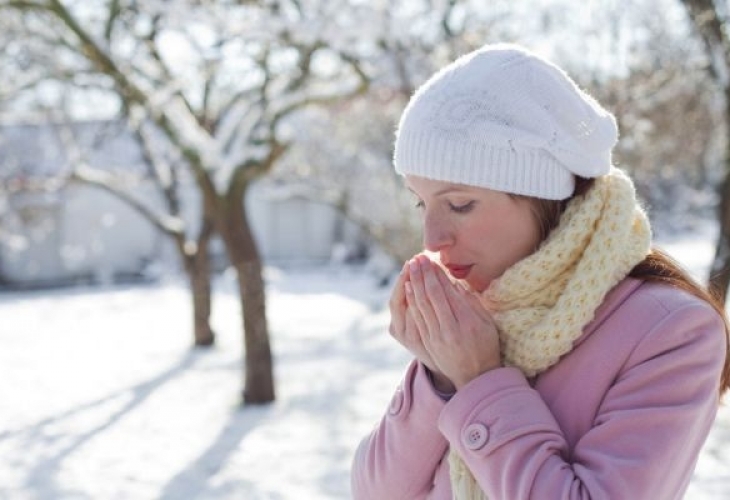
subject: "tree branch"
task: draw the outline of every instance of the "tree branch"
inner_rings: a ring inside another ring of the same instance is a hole
[[[681,0],[689,15],[693,26],[700,36],[710,60],[709,70],[712,77],[726,88],[730,84],[728,72],[730,65],[730,43],[724,29],[716,7],[713,0]],[[722,61],[717,60],[718,55],[722,57]]]
[[[20,10],[47,10],[49,7],[45,4],[37,2],[21,0],[0,0],[0,9],[5,8],[10,8]]]
[[[123,71],[120,70],[111,58],[93,39],[90,34],[85,31],[62,3],[58,0],[49,0],[50,4],[49,8],[78,39],[81,45],[80,52],[101,72],[108,75],[113,78],[119,88],[123,98],[139,103],[145,103],[147,100],[145,94],[130,81],[126,77]]]
[[[119,178],[101,170],[93,168],[86,162],[74,135],[72,128],[67,124],[61,124],[57,130],[59,138],[67,153],[71,171],[68,180],[80,182],[99,187],[123,201],[163,232],[174,237],[184,234],[184,226],[180,218],[158,213],[140,199],[120,187],[121,183]]]
[[[83,183],[97,187],[105,191],[126,203],[161,231],[173,237],[178,237],[184,234],[184,226],[182,220],[178,217],[158,213],[132,194],[118,187],[119,180],[113,176],[102,171],[87,166],[89,165],[80,165],[75,167],[69,177],[69,181],[74,181]]]
[[[358,77],[358,82],[355,87],[345,92],[339,93],[329,93],[317,95],[307,95],[298,99],[293,100],[275,112],[272,116],[269,126],[272,136],[276,127],[281,120],[295,111],[307,106],[318,104],[330,104],[345,99],[354,97],[363,93],[369,88],[369,78],[356,58],[343,52],[338,52],[338,54],[350,67]]]
[[[109,3],[108,16],[105,25],[104,33],[104,37],[108,45],[110,45],[115,22],[121,12],[120,0],[111,0]]]
[[[298,46],[300,58],[299,67],[300,71],[296,78],[290,81],[286,88],[286,91],[292,91],[301,88],[310,77],[311,75],[311,65],[314,54],[319,50],[327,46],[322,41],[318,40],[308,46]],[[294,44],[289,40],[289,35],[285,35],[285,41],[290,42],[294,47]]]
[[[141,146],[143,155],[149,168],[150,175],[156,180],[155,184],[159,189],[163,198],[166,202],[169,213],[179,218],[181,212],[181,203],[179,197],[178,190],[179,182],[176,170],[171,161],[167,161],[164,154],[160,154],[154,146],[156,141],[146,129],[144,121],[133,126],[133,130]]]
[[[135,104],[152,110],[150,115],[155,122],[165,133],[171,142],[176,145],[188,161],[198,177],[207,175],[203,167],[203,161],[199,148],[186,142],[169,115],[174,105],[166,101],[164,108],[157,106],[147,94],[135,85],[115,63],[110,57],[79,24],[64,5],[58,0],[50,0],[50,10],[64,23],[79,40],[81,53],[102,73],[112,78],[119,90],[120,97],[124,102],[124,107],[131,110]]]

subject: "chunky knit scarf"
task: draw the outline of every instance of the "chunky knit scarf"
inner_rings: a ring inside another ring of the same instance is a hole
[[[609,174],[596,179],[594,186],[585,194],[570,201],[557,226],[536,252],[512,266],[484,292],[482,299],[496,321],[500,335],[503,363],[518,368],[529,378],[548,369],[571,349],[609,290],[619,283],[649,253],[651,234],[647,217],[637,202],[633,182],[622,172],[614,167]],[[485,496],[470,471],[456,452],[450,452],[449,460],[454,500],[486,500]]]

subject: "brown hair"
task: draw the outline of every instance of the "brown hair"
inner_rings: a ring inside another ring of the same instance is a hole
[[[646,281],[664,283],[687,292],[708,303],[713,307],[723,320],[724,324],[724,334],[726,341],[726,351],[725,362],[720,381],[720,394],[730,388],[730,328],[723,304],[721,300],[696,281],[673,259],[662,251],[653,247],[647,257],[635,266],[629,274],[629,276]],[[585,194],[594,184],[594,180],[576,177],[576,187],[572,196],[565,200],[549,200],[526,197],[530,202],[538,223],[542,242],[559,222],[560,217],[571,199],[576,196]]]

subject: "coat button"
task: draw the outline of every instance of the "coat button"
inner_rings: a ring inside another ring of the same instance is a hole
[[[388,411],[390,415],[396,415],[402,410],[404,399],[403,391],[399,388],[394,395],[391,401]]]
[[[462,433],[462,441],[465,447],[470,450],[477,450],[483,447],[487,443],[489,436],[489,432],[487,427],[480,423],[472,423],[465,428]]]

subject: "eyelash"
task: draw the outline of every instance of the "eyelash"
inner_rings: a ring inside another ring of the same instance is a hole
[[[470,201],[462,205],[455,205],[451,203],[448,204],[451,211],[455,212],[460,214],[467,213],[472,209],[474,205],[474,201]],[[425,205],[423,201],[418,201],[414,206],[419,209],[424,209]]]
[[[472,209],[474,205],[474,204],[473,200],[462,205],[454,205],[450,203],[449,202],[449,206],[452,211],[456,213],[461,213],[459,214],[467,213]]]

